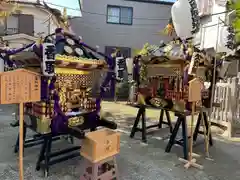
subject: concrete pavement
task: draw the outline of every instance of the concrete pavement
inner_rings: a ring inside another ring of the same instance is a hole
[[[114,115],[120,127],[120,131],[122,131],[121,142],[121,153],[119,154],[117,159],[119,170],[121,180],[204,180],[240,180],[240,172],[239,168],[240,162],[240,145],[235,143],[220,141],[214,141],[214,147],[211,148],[211,154],[215,161],[209,161],[201,157],[197,161],[204,166],[204,170],[200,171],[196,169],[185,170],[182,164],[178,161],[178,157],[182,154],[180,147],[174,147],[172,152],[168,154],[164,152],[166,141],[160,139],[168,134],[168,129],[159,130],[151,133],[148,137],[148,144],[142,144],[137,135],[135,140],[128,137],[134,117],[134,113],[132,114],[128,111],[134,111],[117,104],[105,102],[102,107]],[[18,173],[17,156],[13,152],[13,146],[15,142],[17,134],[17,129],[11,128],[9,124],[12,118],[11,113],[15,111],[12,106],[6,106],[0,105],[0,120],[0,180],[14,180],[18,179]],[[50,168],[50,176],[47,178],[43,178],[43,172],[35,172],[35,165],[40,148],[40,146],[35,146],[37,147],[25,149],[24,165],[25,173],[25,180],[79,180],[83,161],[81,158],[77,158],[55,165]],[[71,145],[64,140],[54,143],[54,149],[58,149]],[[204,149],[203,144],[194,149],[194,152],[204,155]],[[156,112],[157,117],[160,115]],[[80,143],[78,140],[76,143]]]

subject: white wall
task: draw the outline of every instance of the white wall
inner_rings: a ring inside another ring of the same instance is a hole
[[[83,0],[83,8],[82,17],[76,18],[72,18],[70,22],[72,29],[78,36],[82,36],[84,41],[92,47],[99,46],[99,51],[104,52],[106,46],[125,47],[131,48],[132,50],[141,48],[147,42],[151,44],[159,44],[162,39],[165,42],[167,42],[173,38],[160,33],[166,26],[171,15],[171,4],[167,4],[163,2],[155,3],[146,3],[147,1],[144,2],[119,0]],[[129,7],[133,7],[133,17],[141,17],[139,18],[133,18],[133,25],[109,24],[107,21],[106,17],[98,14],[106,14],[107,10],[107,5],[112,5]],[[95,14],[87,13],[88,12],[95,12]]]
[[[196,34],[195,39],[195,44],[199,45],[200,48],[208,49],[209,48],[213,48],[215,49],[217,42],[217,38],[219,38],[218,43],[219,44],[223,41],[223,37],[222,36],[225,32],[225,30],[223,30],[223,23],[220,23],[219,37],[217,37],[218,32],[217,31],[218,27],[217,25],[219,21],[219,17],[222,21],[225,21],[225,17],[226,15],[227,14],[223,13],[218,15],[213,15],[209,17],[203,17],[201,21],[201,24],[202,26],[199,32],[199,33]],[[214,0],[213,5],[212,14],[223,12],[227,9],[223,6],[218,6],[220,5],[216,4]],[[226,50],[228,49],[219,46],[218,49],[220,51]]]
[[[44,33],[41,35],[45,36],[49,34],[48,22],[49,21],[45,22],[49,17],[49,13],[45,10],[38,7],[38,8],[34,6],[30,5],[21,5],[19,10],[20,10],[22,14],[29,14],[34,16],[34,37],[22,34],[8,35],[3,37],[3,40],[7,40],[10,48],[20,48],[37,40],[38,34],[39,33]],[[18,24],[17,26],[18,21],[16,21],[16,18],[8,18],[8,22],[9,28],[18,28]],[[51,17],[50,22],[50,33],[53,33],[57,27],[58,25]]]
[[[225,52],[230,53],[228,52],[232,51],[225,47],[227,37],[226,30],[226,25],[224,28],[223,23],[220,23],[219,28],[219,32],[218,41],[217,38],[217,30],[218,26],[217,25],[219,21],[219,17],[222,21],[225,21],[226,14],[220,12],[225,12],[226,8],[222,6],[217,5],[214,0],[213,12],[211,14],[220,13],[222,14],[211,16],[212,17],[203,18],[202,22],[201,23],[205,28],[201,28],[201,30],[195,37],[195,44],[199,44],[200,49],[201,48],[208,49],[214,48],[218,52]],[[233,60],[228,69],[227,74],[229,76],[236,76],[237,74],[236,68],[237,64],[237,60]]]

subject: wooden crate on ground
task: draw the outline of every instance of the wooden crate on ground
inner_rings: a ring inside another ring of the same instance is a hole
[[[120,134],[117,132],[113,131],[109,129],[104,128],[104,129],[99,130],[91,132],[88,133],[83,141],[81,151],[81,155],[90,161],[94,163],[98,162],[102,160],[115,155],[119,153],[120,151]]]
[[[120,134],[116,132],[105,128],[103,129],[88,133],[83,141],[81,151],[81,155],[85,157],[86,159],[86,163],[84,167],[84,171],[80,178],[80,180],[119,180],[119,178],[117,166],[116,159],[115,155],[119,153],[120,151]]]

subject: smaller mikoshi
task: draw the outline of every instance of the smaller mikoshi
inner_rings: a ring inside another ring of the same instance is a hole
[[[211,104],[211,100],[213,83],[213,71],[217,74],[214,78],[219,78],[224,77],[228,64],[224,59],[218,59],[216,66],[214,63],[214,57],[209,56],[202,50],[200,50],[193,46],[190,39],[187,41],[182,41],[179,39],[175,39],[167,44],[163,43],[159,45],[153,45],[145,44],[143,48],[138,55],[134,57],[133,76],[135,83],[131,89],[135,89],[135,98],[128,98],[133,99],[132,103],[145,107],[151,106],[156,108],[168,110],[184,116],[190,115],[189,111],[192,112],[191,128],[191,134],[193,134],[193,120],[194,114],[199,111],[202,112],[203,107],[210,108]],[[190,157],[180,160],[186,163],[185,167],[188,168],[191,166],[203,168],[203,166],[196,164],[196,159],[192,158],[192,149],[193,135],[191,135],[190,146]],[[208,153],[209,135],[210,130],[207,130],[206,150]],[[207,81],[211,83],[210,87],[205,87],[204,82]],[[205,124],[206,130],[207,128],[207,124]]]
[[[177,105],[173,108],[183,111],[191,108],[187,102],[188,98],[188,90],[189,82],[196,77],[204,85],[204,82],[211,82],[213,81],[214,57],[209,56],[204,50],[200,50],[192,45],[191,40],[186,41],[182,41],[179,39],[175,39],[167,43],[162,43],[159,45],[151,45],[146,43],[141,51],[134,57],[133,64],[133,76],[135,93],[135,97],[133,103],[135,103],[143,98],[137,98],[138,93],[147,101],[143,102],[151,105],[150,99],[155,106],[172,108],[174,104]],[[225,75],[227,67],[226,66],[230,64],[222,58],[218,58],[216,66],[216,79],[223,78]],[[206,89],[203,85],[202,93],[202,105],[209,109],[210,103],[212,84]],[[180,108],[178,103],[183,101],[185,105]],[[143,103],[142,101],[137,103]],[[155,104],[155,100],[157,100]]]
[[[152,46],[146,43],[139,55],[134,58],[134,71],[133,77],[137,85],[137,88],[139,92],[138,100],[141,100],[143,95],[145,102],[139,102],[142,103],[153,103],[157,106],[172,108],[175,103],[175,108],[179,108],[179,102],[182,102],[187,106],[188,95],[188,82],[197,76],[202,83],[207,78],[205,73],[209,64],[209,60],[207,58],[203,53],[192,46],[190,42],[180,42],[180,40],[174,40],[167,44],[162,43],[161,45],[157,46]],[[206,98],[208,97],[208,92],[203,90],[203,97]],[[183,111],[188,107],[182,106],[179,110]],[[149,102],[150,99],[153,102]]]

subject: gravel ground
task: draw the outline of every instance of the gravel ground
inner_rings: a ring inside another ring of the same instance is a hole
[[[139,134],[136,134],[136,139],[129,139],[129,133],[134,117],[135,110],[127,108],[124,109],[122,105],[113,105],[110,103],[103,103],[104,109],[110,112],[114,115],[122,133],[121,140],[121,151],[117,158],[120,177],[121,180],[201,180],[240,180],[240,174],[239,168],[240,162],[240,153],[239,155],[240,144],[223,141],[215,138],[214,145],[211,149],[210,153],[215,161],[211,161],[204,159],[204,145],[199,145],[193,151],[203,156],[198,158],[198,162],[204,166],[204,170],[201,171],[193,168],[186,170],[184,169],[182,164],[178,161],[178,157],[182,155],[180,147],[175,146],[170,154],[163,152],[167,142],[161,139],[169,133],[167,128],[153,132],[152,131],[148,137],[148,144],[143,144],[139,139]],[[0,120],[0,180],[14,180],[18,179],[18,168],[17,155],[13,153],[13,146],[15,142],[17,134],[17,129],[10,127],[9,124],[12,119],[11,113],[14,112],[13,106],[0,105]],[[43,178],[43,172],[35,172],[35,165],[40,148],[40,146],[25,149],[24,166],[26,180],[79,180],[84,159],[80,158],[77,158],[55,165],[50,168],[50,176],[47,178]],[[60,140],[62,141],[55,142],[53,148],[57,150],[70,145],[66,140]],[[157,115],[149,114],[154,117]]]

